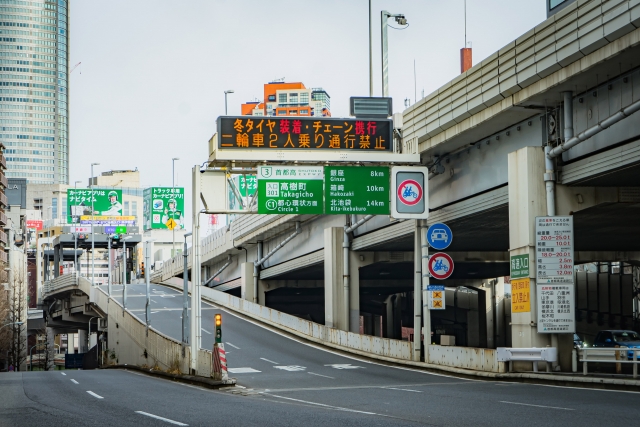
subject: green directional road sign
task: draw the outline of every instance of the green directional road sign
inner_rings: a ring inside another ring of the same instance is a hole
[[[388,167],[335,166],[326,166],[325,171],[325,214],[338,214],[389,215],[390,211],[389,195],[390,191],[390,176]]]
[[[259,166],[258,171],[258,213],[263,214],[323,214],[323,167],[319,166]]]
[[[527,278],[530,276],[529,257],[528,253],[523,255],[514,255],[510,257],[511,264],[510,267],[510,275],[511,279]]]

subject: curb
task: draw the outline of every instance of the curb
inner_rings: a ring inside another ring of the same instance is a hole
[[[157,377],[177,382],[188,383],[188,384],[201,386],[212,389],[219,389],[225,387],[235,387],[235,379],[233,384],[228,384],[221,381],[202,377],[192,376],[193,375],[172,374],[160,371],[156,371],[149,369],[145,369],[135,365],[110,365],[97,368],[100,369],[115,369],[136,371],[153,377]]]

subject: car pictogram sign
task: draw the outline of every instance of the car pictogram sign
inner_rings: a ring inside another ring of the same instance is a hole
[[[428,263],[429,272],[433,278],[441,280],[445,279],[451,276],[453,272],[454,268],[454,263],[451,257],[447,254],[440,252],[430,256]]]
[[[422,200],[423,194],[423,190],[421,185],[416,181],[412,179],[407,179],[402,182],[398,185],[397,192],[398,198],[400,202],[408,206],[413,206],[417,204]]]

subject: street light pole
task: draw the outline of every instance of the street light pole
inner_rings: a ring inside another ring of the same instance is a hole
[[[186,345],[189,341],[189,328],[188,305],[188,259],[187,238],[193,234],[190,232],[184,235],[183,262],[184,269],[183,270],[183,302],[182,325],[182,342]]]
[[[146,268],[145,271],[146,295],[145,317],[146,323],[146,333],[148,337],[148,329],[150,325],[151,321],[150,316],[150,286],[149,273],[150,245],[155,239],[147,240],[145,255]]]
[[[388,28],[387,20],[390,18],[395,18],[396,22],[401,25],[406,25],[407,21],[404,15],[400,14],[393,14],[383,10],[381,13],[381,47],[382,53],[381,57],[382,65],[382,97],[389,97],[388,78],[388,45],[387,26]]]
[[[95,284],[95,265],[94,260],[95,244],[94,231],[93,227],[94,223],[94,202],[95,196],[93,190],[94,175],[93,170],[93,166],[99,165],[99,163],[91,163],[91,187],[90,185],[91,191],[91,227],[92,245],[92,249],[91,253],[92,257],[91,259],[92,265],[92,272],[91,283],[93,287]]]
[[[371,0],[369,0],[369,21],[368,19],[369,25],[369,69],[370,91],[370,97],[373,97],[373,70],[372,47],[372,9]]]
[[[225,99],[225,116],[228,115],[227,108],[227,95],[231,93],[234,93],[234,90],[226,90],[224,91]]]
[[[123,309],[126,309],[126,287],[127,265],[127,257],[126,244],[126,240],[127,240],[133,237],[131,236],[127,236],[122,239],[123,243],[123,278],[122,282],[123,288]]]
[[[174,196],[175,198],[175,161],[180,159],[176,157],[172,159],[172,187]],[[172,258],[176,255],[175,244],[175,227],[173,227],[172,230]],[[177,204],[176,202],[175,207],[177,210]]]

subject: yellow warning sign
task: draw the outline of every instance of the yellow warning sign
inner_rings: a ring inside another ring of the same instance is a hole
[[[442,306],[443,301],[440,299],[436,300],[435,298],[433,301],[433,307],[431,307],[435,309],[438,308],[443,308],[443,304]]]
[[[172,230],[179,225],[178,224],[173,218],[171,218],[164,224],[166,225],[168,229]]]
[[[512,295],[512,313],[530,312],[530,278],[524,278],[522,279],[511,279]]]
[[[442,291],[433,291],[432,299],[442,299]]]

